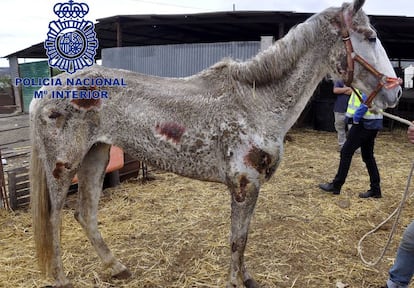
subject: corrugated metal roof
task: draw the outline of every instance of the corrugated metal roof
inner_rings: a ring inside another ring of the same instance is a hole
[[[98,19],[95,29],[100,45],[97,58],[100,58],[100,49],[122,46],[141,46],[175,44],[192,43],[207,43],[241,41],[260,41],[260,36],[271,35],[277,39],[295,25],[304,21],[312,15],[311,13],[299,13],[284,11],[235,11],[233,12],[223,12],[192,14],[166,15],[121,15]],[[411,29],[414,25],[414,17],[396,16],[375,16],[370,16],[371,22],[378,32],[381,40],[389,56],[394,59],[414,59],[414,34]],[[43,42],[11,54],[4,57],[16,56],[23,58],[46,58]]]

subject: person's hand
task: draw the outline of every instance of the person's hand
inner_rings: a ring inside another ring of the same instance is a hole
[[[368,110],[368,106],[364,104],[361,104],[355,112],[355,114],[353,116],[353,123],[355,124],[359,124],[360,121],[364,115]]]
[[[368,97],[367,96],[364,92],[361,92],[361,94],[362,102],[365,103]]]
[[[353,91],[351,87],[344,86],[345,90],[346,89],[344,93],[344,94],[351,95]]]
[[[414,126],[412,125],[408,127],[407,134],[409,142],[413,143],[414,145]]]

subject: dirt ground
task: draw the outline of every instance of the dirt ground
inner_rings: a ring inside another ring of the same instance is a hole
[[[258,282],[265,287],[300,287],[323,288],[345,287],[362,288],[383,286],[387,278],[387,271],[393,262],[397,246],[404,228],[414,217],[413,201],[412,197],[406,201],[401,220],[388,250],[378,266],[372,267],[363,264],[357,252],[358,242],[362,236],[388,217],[399,204],[414,157],[414,146],[407,142],[405,130],[383,131],[377,138],[375,154],[382,179],[383,199],[360,199],[357,194],[366,190],[369,184],[368,176],[360,155],[355,155],[348,178],[341,195],[335,196],[317,189],[318,184],[332,179],[338,166],[339,154],[336,150],[336,134],[305,129],[296,129],[289,133],[292,139],[286,143],[284,160],[274,177],[262,187],[251,227],[245,255],[247,266]],[[103,268],[96,254],[73,217],[76,195],[71,195],[63,216],[62,243],[64,267],[75,287],[225,287],[229,265],[230,249],[228,245],[230,212],[230,198],[224,185],[197,181],[162,172],[153,172],[157,180],[142,184],[139,180],[123,183],[118,187],[105,190],[100,204],[99,227],[113,253],[133,272],[130,279],[122,281],[110,279],[110,271]],[[52,282],[38,273],[33,246],[30,214],[25,210],[9,212],[0,209],[0,287],[40,287]],[[389,236],[392,225],[388,223],[362,243],[364,257],[371,261],[379,256]]]

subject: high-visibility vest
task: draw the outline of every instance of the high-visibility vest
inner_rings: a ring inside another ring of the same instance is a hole
[[[348,118],[352,118],[356,111],[359,107],[361,105],[361,101],[360,101],[358,96],[353,91],[348,101],[348,105],[346,113],[346,115]],[[364,115],[363,118],[366,119],[382,119],[383,117],[384,116],[380,113],[376,113],[378,114],[373,113],[368,110]],[[360,91],[356,89],[358,92]]]

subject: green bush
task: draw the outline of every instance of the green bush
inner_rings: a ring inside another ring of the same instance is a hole
[[[12,84],[12,82],[10,76],[0,76],[0,89],[11,88]]]

